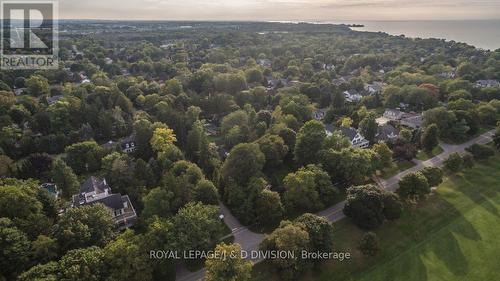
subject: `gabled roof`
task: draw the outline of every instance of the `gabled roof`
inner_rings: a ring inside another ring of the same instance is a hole
[[[86,181],[81,184],[80,189],[80,193],[88,193],[93,192],[100,193],[104,192],[105,189],[109,189],[109,187],[104,180],[101,180],[96,177],[92,176],[86,180]]]
[[[377,130],[377,140],[382,141],[386,141],[390,139],[389,136],[393,135],[394,136],[399,136],[399,130],[397,129],[393,126],[389,124],[384,124],[386,125],[379,126]]]
[[[91,202],[90,204],[101,203],[107,207],[112,209],[115,210],[123,209],[124,207],[123,200],[121,194],[112,194],[108,196],[101,199],[96,200]]]
[[[358,133],[357,130],[351,127],[341,127],[340,126],[339,131],[351,141],[355,138]]]
[[[359,93],[357,90],[353,89],[349,90],[343,92],[346,93],[352,96],[354,95],[358,95]]]

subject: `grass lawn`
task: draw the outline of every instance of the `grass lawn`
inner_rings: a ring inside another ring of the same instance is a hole
[[[448,179],[440,186],[436,194],[423,202],[415,210],[406,210],[401,219],[386,224],[375,231],[380,239],[382,252],[375,258],[364,258],[356,249],[363,232],[346,219],[335,224],[335,251],[349,251],[354,258],[343,262],[330,261],[304,276],[301,280],[335,280],[382,281],[392,280],[419,281],[431,280],[470,281],[498,280],[498,267],[500,255],[500,244],[497,237],[500,231],[500,154],[473,168]],[[254,270],[255,280],[278,280],[275,274],[270,272],[268,264],[263,263],[256,266]]]
[[[443,151],[443,149],[439,146],[438,146],[434,148],[431,153],[427,153],[427,152],[423,150],[419,150],[419,151],[416,156],[416,159],[421,161],[425,161],[429,159],[442,153]]]
[[[400,172],[408,169],[416,165],[414,162],[410,161],[396,161],[398,162],[394,162],[392,166],[387,168],[383,170],[381,176],[383,179],[387,179],[392,177]]]

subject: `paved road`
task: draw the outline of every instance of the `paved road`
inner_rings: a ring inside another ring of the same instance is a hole
[[[464,153],[465,149],[473,144],[485,144],[491,142],[496,130],[492,130],[481,135],[465,143],[459,145],[439,144],[443,149],[442,153],[432,158],[425,161],[414,160],[417,165],[400,173],[386,180],[379,180],[379,184],[387,190],[392,191],[397,190],[400,179],[410,173],[419,171],[428,166],[441,166],[444,160],[451,154],[456,152],[460,153]],[[260,242],[264,239],[264,235],[251,232],[250,230],[242,225],[238,221],[222,203],[220,207],[221,212],[224,216],[224,221],[232,231],[235,238],[233,242],[240,244],[242,248],[247,251],[258,250]],[[326,217],[329,221],[334,222],[341,220],[345,217],[342,211],[345,204],[345,200],[325,210],[318,213],[318,215]],[[182,267],[178,267],[176,281],[194,281],[203,280],[205,273],[204,269],[194,272],[190,272]],[[259,260],[253,260],[253,262],[259,262]]]

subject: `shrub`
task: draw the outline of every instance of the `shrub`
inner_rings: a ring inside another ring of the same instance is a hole
[[[444,165],[445,169],[453,173],[455,173],[461,170],[463,166],[463,160],[459,153],[452,153],[454,154],[450,154],[448,158],[444,161]]]
[[[441,169],[437,167],[425,167],[421,172],[426,178],[428,182],[429,186],[434,187],[432,186],[437,186],[443,182],[443,173]]]
[[[494,149],[487,145],[475,144],[465,149],[467,150],[466,151],[472,154],[476,160],[486,159],[494,155]]]
[[[358,247],[359,250],[366,256],[373,256],[377,255],[380,250],[379,240],[376,234],[372,232],[368,232],[366,233],[365,233]]]
[[[474,165],[475,164],[473,155],[469,153],[467,153],[462,156],[463,166],[465,168],[469,169],[473,167]]]

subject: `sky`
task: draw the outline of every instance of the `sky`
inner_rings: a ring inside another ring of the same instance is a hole
[[[500,0],[59,0],[60,18],[69,19],[111,19],[150,20],[234,20],[295,21],[388,20],[449,20],[500,19]]]

